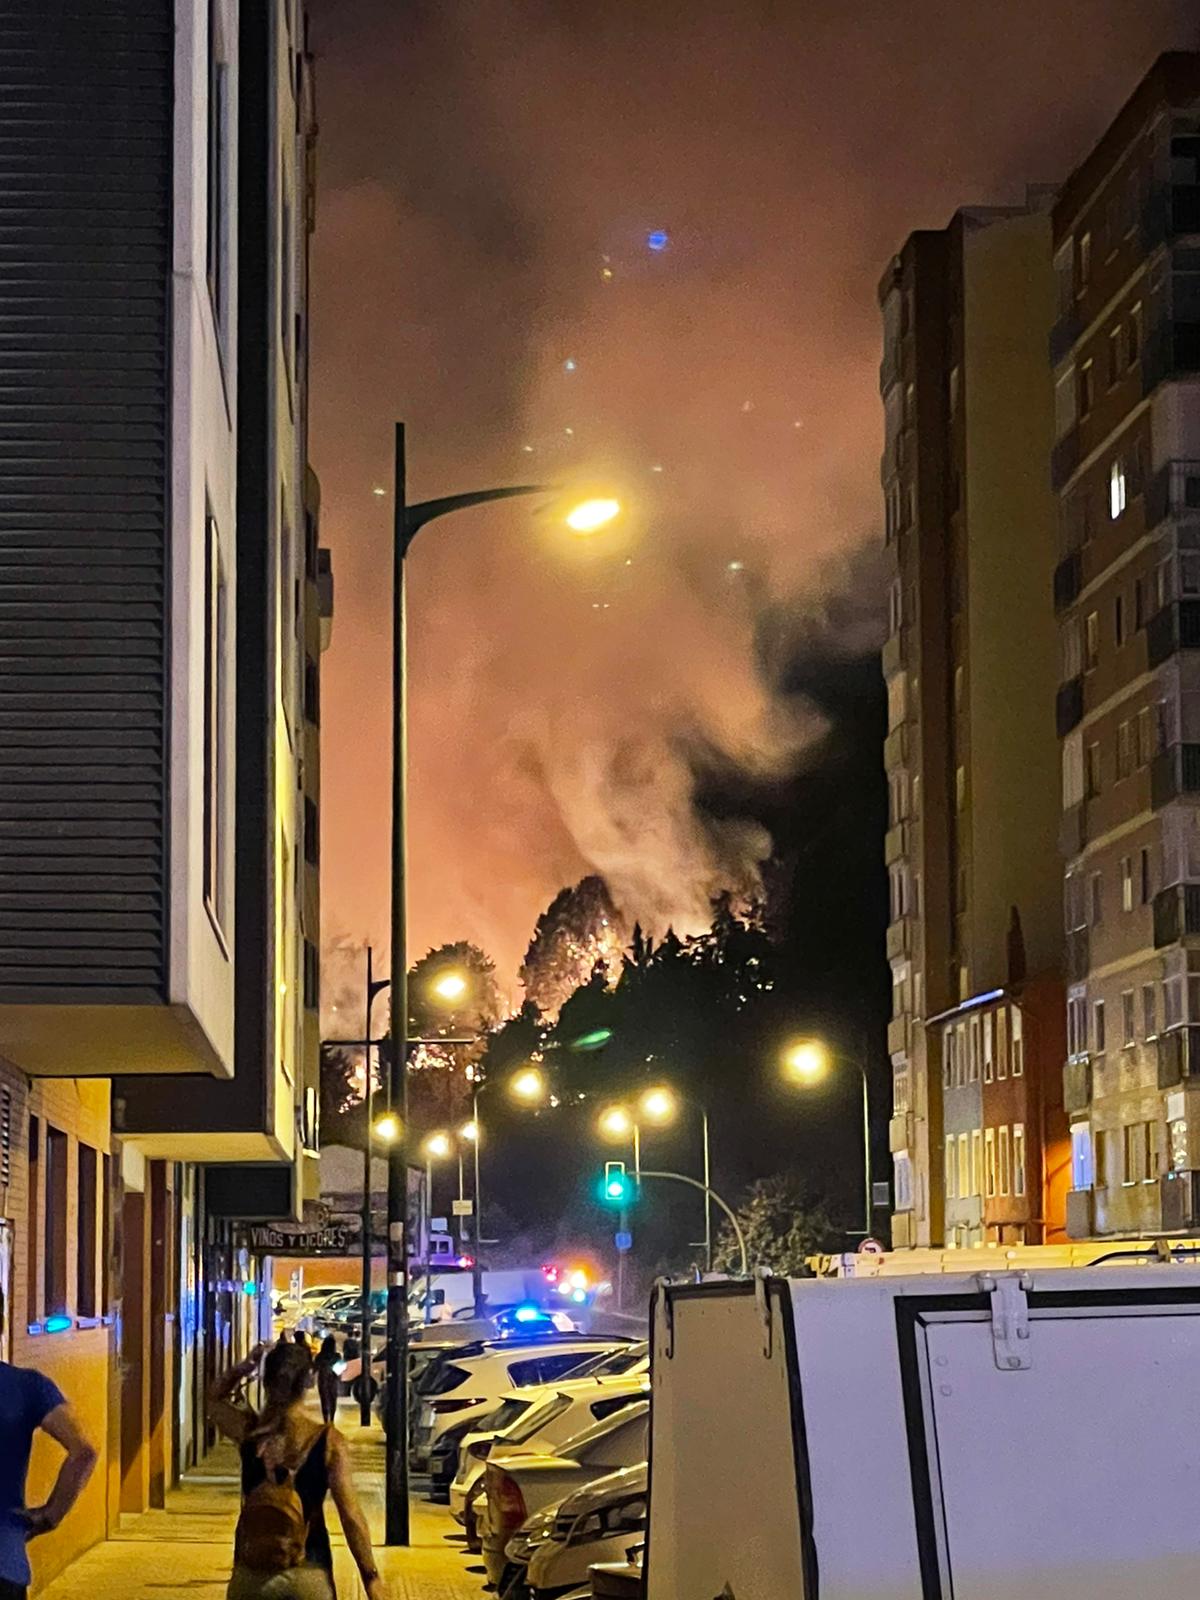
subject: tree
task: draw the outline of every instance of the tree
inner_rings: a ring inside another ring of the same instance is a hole
[[[365,1111],[363,1097],[363,1065],[360,1053],[322,1042],[320,1053],[320,1074],[319,1085],[321,1136],[323,1144],[346,1144],[361,1149],[365,1143]],[[379,1086],[379,1071],[376,1067],[376,1090]]]
[[[467,941],[457,941],[431,949],[409,970],[408,983],[409,1036],[419,1038],[481,1036],[497,1026],[501,1020],[504,1010],[496,980],[494,964],[481,948]],[[438,990],[439,981],[465,979],[461,994],[448,996]]]
[[[538,920],[519,975],[528,999],[545,1015],[553,1020],[569,996],[589,981],[598,962],[604,967],[609,984],[615,984],[620,973],[626,929],[603,878],[592,874],[560,892]]]
[[[827,1248],[833,1229],[824,1201],[812,1196],[794,1174],[785,1172],[753,1183],[736,1214],[744,1236],[751,1270],[761,1268],[782,1276],[805,1276],[807,1258]],[[733,1230],[725,1222],[714,1252],[714,1266],[719,1270],[736,1270],[741,1260]]]

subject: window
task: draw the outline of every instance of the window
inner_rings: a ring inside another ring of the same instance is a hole
[[[97,1150],[81,1142],[77,1147],[77,1273],[76,1314],[80,1317],[93,1318],[98,1314],[97,1293],[98,1194],[97,1189],[98,1165]]]
[[[993,1055],[994,1029],[994,1020],[993,1013],[987,1012],[983,1019],[983,1082],[988,1083],[993,1081],[994,1060]]]
[[[945,1170],[944,1174],[945,1194],[947,1199],[956,1198],[956,1138],[952,1135],[946,1135],[945,1140]]]
[[[1097,1000],[1093,1006],[1093,1047],[1097,1053],[1102,1053],[1106,1048],[1105,1035],[1105,1004],[1103,1000]]]
[[[1133,863],[1131,857],[1123,857],[1120,861],[1121,889],[1121,905],[1122,911],[1127,913],[1132,911],[1134,903]]]
[[[228,233],[229,174],[228,169],[228,72],[218,25],[217,0],[208,0],[207,158],[206,270],[214,317],[219,335],[226,319]]]
[[[945,1031],[944,1040],[943,1083],[945,1088],[954,1087],[955,1069],[955,1035],[952,1027]]]
[[[227,894],[228,704],[227,637],[228,623],[228,590],[218,529],[210,510],[206,517],[206,549],[204,671],[204,750],[203,755],[204,897],[211,916],[223,937],[225,927]]]
[[[307,1010],[314,1011],[319,1010],[319,952],[317,946],[306,938],[304,942],[304,970],[303,974],[304,988],[304,1005]]]
[[[304,670],[304,708],[307,721],[314,726],[320,726],[319,669],[317,664],[311,656],[306,655]]]
[[[1118,322],[1108,332],[1108,384],[1110,388],[1118,382],[1127,367],[1124,353],[1125,337],[1124,324]]]
[[[1124,1047],[1133,1046],[1136,1042],[1135,1005],[1135,996],[1133,990],[1122,991],[1121,999],[1122,1005],[1122,1038]]]
[[[1093,742],[1087,746],[1085,753],[1084,788],[1085,799],[1093,799],[1099,796],[1101,789],[1101,754],[1099,742]]]
[[[955,1083],[957,1087],[964,1087],[968,1079],[969,1066],[968,1061],[968,1036],[965,1024],[959,1023],[956,1028],[956,1072]]]
[[[1157,1177],[1157,1161],[1155,1127],[1153,1123],[1147,1121],[1125,1125],[1122,1130],[1122,1142],[1124,1167],[1122,1180],[1125,1185],[1154,1181]]]
[[[1125,467],[1122,458],[1117,458],[1111,463],[1110,472],[1109,503],[1110,519],[1115,521],[1125,512],[1127,503],[1127,491]]]
[[[960,1198],[968,1198],[972,1192],[970,1178],[970,1153],[969,1136],[965,1132],[958,1135],[958,1162],[957,1173],[958,1193]]]
[[[1023,1124],[1018,1123],[1013,1126],[1012,1135],[1013,1193],[1014,1197],[1024,1197],[1026,1193],[1026,1170],[1025,1129]]]
[[[985,1193],[987,1198],[995,1198],[997,1191],[997,1179],[995,1137],[995,1130],[989,1127],[985,1131]]]
[[[970,1047],[969,1078],[970,1082],[978,1082],[980,1074],[981,1042],[981,1032],[980,1019],[977,1015],[971,1018],[970,1031]]]
[[[1076,286],[1078,294],[1082,294],[1089,285],[1091,276],[1092,237],[1090,232],[1085,232],[1078,240],[1076,263]]]
[[[1179,1025],[1183,1021],[1182,1010],[1183,1001],[1181,979],[1175,977],[1163,981],[1163,1027],[1168,1030]]]
[[[1094,401],[1094,368],[1093,363],[1090,359],[1083,362],[1079,369],[1078,398],[1078,410],[1080,418],[1085,418],[1091,411]]]
[[[1132,773],[1134,766],[1134,723],[1130,720],[1125,720],[1118,725],[1117,744],[1117,779],[1122,780]]]
[[[319,809],[312,799],[306,796],[303,803],[304,829],[304,856],[307,863],[313,866],[319,865],[320,853]]]
[[[893,1157],[894,1204],[897,1211],[911,1211],[913,1207],[912,1173],[911,1158],[905,1153],[899,1153]]]
[[[1176,1118],[1168,1122],[1168,1148],[1171,1171],[1187,1171],[1190,1165],[1189,1150],[1188,1123],[1186,1118]]]
[[[1011,1194],[1011,1164],[1010,1129],[1005,1124],[998,1129],[998,1147],[999,1193],[1003,1198]]]
[[[1099,616],[1097,612],[1091,612],[1086,615],[1084,633],[1084,671],[1090,671],[1097,666],[1099,659]]]
[[[1086,1122],[1072,1125],[1071,1132],[1072,1154],[1072,1187],[1078,1191],[1093,1188],[1094,1174],[1090,1128]]]
[[[996,1013],[996,1075],[999,1080],[1007,1077],[1008,1057],[1007,1007],[1001,1007]]]
[[[1094,872],[1090,877],[1089,883],[1090,889],[1089,899],[1090,903],[1090,925],[1094,927],[1101,926],[1103,919],[1103,881],[1101,872]]]
[[[1140,357],[1142,345],[1142,305],[1139,301],[1131,309],[1128,319],[1126,337],[1126,354],[1128,366],[1131,367],[1136,364]]]
[[[1086,996],[1082,991],[1068,996],[1067,1011],[1068,1055],[1073,1058],[1086,1054],[1088,1048],[1087,1037]]]
[[[1148,706],[1140,710],[1137,717],[1137,759],[1139,767],[1148,766],[1154,756],[1154,733],[1152,712]]]
[[[1011,1048],[1012,1076],[1016,1078],[1022,1076],[1024,1069],[1023,1046],[1023,1014],[1019,1006],[1014,1006],[1011,1011]]]
[[[1142,985],[1143,1037],[1148,1041],[1155,1039],[1157,1035],[1157,1021],[1156,990],[1154,983]]]
[[[1194,596],[1200,593],[1200,552],[1191,551],[1181,553],[1179,557],[1179,570],[1180,576],[1179,591],[1182,596]]]
[[[1126,638],[1125,621],[1125,603],[1123,594],[1117,594],[1114,598],[1114,635],[1116,647],[1121,647],[1124,643]]]
[[[47,1316],[65,1315],[68,1311],[68,1280],[67,1263],[68,1241],[68,1136],[60,1130],[47,1126],[46,1132],[45,1213],[43,1234],[45,1310]]]
[[[983,1136],[981,1128],[972,1129],[971,1138],[971,1193],[975,1196],[983,1196]]]
[[[1153,877],[1151,861],[1151,850],[1143,845],[1139,852],[1139,902],[1144,906],[1150,904],[1153,898]]]
[[[1096,1130],[1094,1137],[1094,1183],[1097,1188],[1107,1187],[1109,1172],[1108,1168],[1109,1150],[1109,1139],[1107,1130]]]

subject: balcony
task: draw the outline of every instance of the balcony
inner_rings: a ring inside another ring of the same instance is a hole
[[[888,734],[884,742],[884,767],[886,771],[891,771],[906,764],[909,758],[909,725],[901,724]]]
[[[1171,747],[1154,758],[1151,768],[1151,801],[1154,808],[1160,808],[1180,796],[1200,794],[1200,744],[1182,744]]]
[[[1151,476],[1145,488],[1145,514],[1147,531],[1154,529],[1169,517],[1178,517],[1194,514],[1200,517],[1200,461],[1176,460],[1167,463]]]
[[[1092,1103],[1092,1067],[1090,1056],[1086,1054],[1069,1058],[1063,1066],[1064,1108],[1068,1116],[1076,1117],[1089,1111]]]
[[[1084,697],[1083,678],[1079,675],[1061,685],[1056,694],[1055,711],[1056,729],[1059,737],[1064,737],[1081,723],[1084,711]]]
[[[888,925],[886,936],[886,956],[889,961],[911,954],[911,918],[902,917]]]
[[[1163,382],[1178,377],[1191,375],[1200,370],[1200,323],[1180,322],[1165,322],[1147,336],[1141,359],[1143,396],[1148,396]]]
[[[1146,629],[1148,664],[1151,669],[1159,666],[1181,650],[1200,649],[1200,600],[1182,600],[1168,604],[1151,618]]]
[[[1142,247],[1148,252],[1162,243],[1200,232],[1200,186],[1189,184],[1161,184],[1154,187],[1143,210],[1141,226]]]
[[[881,654],[881,670],[885,680],[893,677],[905,668],[905,630],[901,629],[889,637],[884,643]]]
[[[1062,488],[1078,466],[1080,459],[1080,440],[1078,427],[1074,427],[1055,444],[1051,453],[1051,486],[1056,492]]]
[[[1082,552],[1077,549],[1060,561],[1055,569],[1053,580],[1053,593],[1055,610],[1058,614],[1076,600],[1082,587],[1083,569]]]
[[[1162,1228],[1165,1233],[1176,1234],[1193,1230],[1200,1225],[1200,1171],[1171,1171],[1160,1177],[1160,1195],[1162,1215]]]
[[[897,1112],[890,1118],[888,1130],[889,1138],[889,1151],[892,1155],[908,1151],[912,1146],[913,1126],[912,1112]]]
[[[1089,1239],[1094,1236],[1095,1228],[1094,1192],[1089,1189],[1077,1190],[1073,1189],[1066,1192],[1066,1231],[1069,1238],[1075,1240]]]
[[[1153,906],[1154,943],[1156,948],[1161,948],[1200,933],[1200,884],[1183,884],[1170,886],[1155,896]]]
[[[1059,831],[1059,852],[1065,859],[1070,860],[1080,855],[1087,841],[1086,822],[1086,802],[1080,802],[1065,809],[1060,820]]]
[[[1048,343],[1050,364],[1056,367],[1068,354],[1082,333],[1083,326],[1082,317],[1073,309],[1059,318],[1057,322],[1052,326]]]
[[[1086,980],[1090,967],[1090,930],[1087,926],[1070,930],[1065,937],[1066,973],[1069,982],[1080,982]]]
[[[894,1017],[889,1021],[887,1033],[887,1048],[890,1055],[898,1055],[905,1054],[908,1048],[910,1019],[906,1016]]]
[[[1160,1035],[1157,1041],[1157,1086],[1164,1090],[1178,1087],[1184,1080],[1194,1075],[1200,1076],[1200,1026],[1184,1026]],[[1194,1062],[1196,1071],[1191,1071]]]
[[[907,822],[901,821],[885,833],[884,848],[885,865],[889,866],[907,854],[909,849],[909,830]]]

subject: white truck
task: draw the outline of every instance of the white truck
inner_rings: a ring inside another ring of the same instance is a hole
[[[652,1417],[646,1581],[647,1600],[1173,1600],[1200,1592],[1200,1267],[1175,1264],[826,1281],[766,1279],[658,1286],[652,1307]]]

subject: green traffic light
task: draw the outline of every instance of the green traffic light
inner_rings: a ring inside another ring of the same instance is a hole
[[[634,1193],[633,1186],[627,1174],[624,1162],[613,1161],[606,1163],[603,1181],[600,1187],[600,1197],[606,1204],[623,1205],[631,1203]]]

